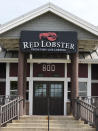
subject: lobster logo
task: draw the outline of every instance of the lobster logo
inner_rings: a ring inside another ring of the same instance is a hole
[[[57,34],[53,32],[49,32],[47,33],[40,33],[39,36],[40,40],[43,39],[48,39],[50,41],[55,41],[57,38]]]

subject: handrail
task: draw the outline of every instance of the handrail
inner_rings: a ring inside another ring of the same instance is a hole
[[[2,126],[12,120],[16,118],[20,119],[19,118],[20,113],[18,112],[20,112],[19,107],[20,109],[19,105],[20,107],[20,102],[24,100],[20,97],[18,97],[13,100],[9,102],[4,105],[0,106],[0,121],[1,119],[0,123],[1,121],[0,126]]]
[[[84,121],[85,123],[89,123],[91,126],[96,127],[96,131],[98,131],[98,107],[94,104],[91,103],[93,102],[89,102],[87,101],[83,98],[78,98],[73,100],[74,104],[74,110],[75,110],[73,115],[75,115],[73,116],[77,119],[80,119]]]
[[[3,105],[9,102],[18,97],[17,95],[9,95],[11,96],[7,95],[0,95],[0,105]]]
[[[80,100],[80,104],[81,108],[80,106],[81,119],[88,123],[88,121],[91,125],[95,125],[95,120],[94,122],[95,117],[94,119],[95,115],[94,117],[94,112],[96,108],[96,107],[83,101],[84,100]]]
[[[98,96],[88,96],[86,97],[78,97],[81,99],[87,103],[88,103],[95,106],[96,108],[98,105]]]

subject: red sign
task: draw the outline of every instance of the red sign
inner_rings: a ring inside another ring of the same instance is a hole
[[[50,41],[55,41],[57,38],[57,34],[53,32],[50,32],[46,33],[40,33],[40,34],[39,36],[40,40],[47,38],[46,39]]]

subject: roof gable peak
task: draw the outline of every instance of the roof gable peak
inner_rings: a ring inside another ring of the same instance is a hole
[[[26,14],[19,17],[7,23],[0,26],[0,34],[4,33],[24,23],[41,15],[47,12],[51,12],[64,19],[84,29],[88,31],[93,34],[98,36],[98,31],[95,26],[83,20],[78,17],[75,16],[61,8],[54,4],[50,2],[49,2],[45,4],[36,9],[33,9],[35,10],[28,12],[30,13],[26,13]]]

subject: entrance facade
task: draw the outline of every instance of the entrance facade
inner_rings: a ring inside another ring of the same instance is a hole
[[[29,63],[28,62],[27,71],[27,80],[26,97],[26,110],[27,114],[32,115],[37,113],[34,112],[35,106],[35,105],[34,101],[36,101],[37,99],[34,100],[34,93],[36,83],[39,84],[39,83],[46,84],[59,84],[59,83],[64,85],[64,96],[62,101],[64,105],[64,107],[62,106],[64,111],[64,115],[69,115],[70,113],[70,107],[71,89],[71,81],[70,76],[71,78],[71,73],[70,69],[71,64],[67,63],[61,63],[58,61],[59,63],[56,63],[56,60],[51,60],[52,63],[44,63],[44,59],[39,61],[41,62],[39,63],[35,63],[37,61],[33,60],[34,63]],[[79,96],[91,96],[91,86],[90,88],[91,83],[90,78],[91,80],[91,75],[88,74],[91,74],[91,65],[89,64],[79,64]],[[17,76],[18,64],[16,63],[8,63],[7,66],[7,85],[8,85],[6,89],[6,95],[13,95],[13,94],[17,95],[18,88],[17,85],[18,81],[17,80]],[[41,101],[41,106],[38,105],[38,109],[42,106],[42,102]],[[42,67],[49,67],[46,69],[44,68],[44,72]],[[50,89],[50,85],[45,85],[48,86]],[[65,62],[66,62],[66,60],[62,61]],[[13,73],[13,69],[14,67],[14,71]],[[42,96],[41,92],[40,95],[41,96]],[[39,97],[38,102],[40,99]],[[53,66],[55,68],[52,68]],[[60,71],[58,70],[59,68],[60,70]],[[49,68],[50,66],[51,68]],[[82,69],[82,73],[81,71]],[[50,70],[51,69],[53,70]],[[93,72],[93,69],[92,70]],[[45,98],[46,100],[46,97]]]
[[[47,82],[43,82],[39,81],[40,82],[34,82],[34,83],[33,87],[34,85],[33,98],[33,108],[34,106],[33,111],[34,115],[47,115],[49,110],[51,116],[52,115],[63,115],[64,113],[64,83],[62,82],[50,82],[52,81]]]
[[[55,108],[49,110],[51,114],[62,114],[66,115],[71,113],[69,112],[70,108],[70,98],[74,99],[78,96],[86,96],[97,95],[98,79],[98,51],[97,47],[98,43],[98,30],[93,26],[77,18],[65,11],[61,9],[56,6],[49,4],[49,6],[45,6],[41,7],[34,11],[29,14],[23,16],[16,19],[10,23],[6,24],[0,26],[0,44],[2,51],[0,54],[0,89],[1,95],[5,95],[7,96],[14,95],[18,95],[24,98],[23,106],[24,114],[25,114],[27,109],[27,114],[31,115],[36,114],[47,114],[47,110],[48,98],[50,98],[50,109],[54,105]],[[58,105],[52,103],[52,99],[56,103],[60,101],[62,109],[58,109]],[[62,92],[59,97],[56,88]],[[44,113],[42,112],[43,105],[45,105],[44,109]],[[59,113],[55,112],[57,107],[58,112]],[[23,31],[26,31],[24,35]],[[79,70],[77,69],[79,65]],[[79,83],[79,88],[77,87]]]

